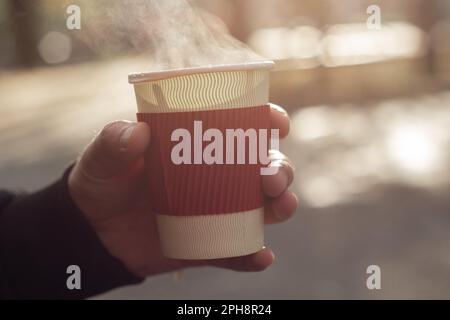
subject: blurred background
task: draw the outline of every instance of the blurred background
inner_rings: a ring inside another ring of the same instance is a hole
[[[150,278],[144,284],[115,290],[96,298],[183,299],[272,299],[361,298],[365,299],[412,298],[450,298],[450,76],[450,0],[245,0],[190,0],[205,20],[243,42],[259,54],[277,61],[271,80],[271,100],[287,109],[292,118],[291,135],[281,146],[298,169],[292,189],[299,195],[301,205],[295,218],[285,224],[267,227],[266,241],[275,251],[277,258],[274,266],[260,274],[242,274],[210,268],[187,270],[179,276],[168,274]],[[55,180],[107,121],[118,119],[135,119],[134,93],[127,81],[127,73],[145,68],[151,58],[151,48],[144,53],[131,42],[127,33],[108,43],[101,42],[97,35],[107,34],[117,26],[100,23],[109,2],[102,1],[28,0],[0,0],[0,185],[9,189],[34,191]],[[381,290],[368,290],[366,269],[370,264],[381,267]],[[67,29],[67,6],[78,5],[81,10],[81,30]],[[373,15],[379,7],[382,25],[375,25]]]

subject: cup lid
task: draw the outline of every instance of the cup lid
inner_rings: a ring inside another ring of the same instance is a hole
[[[270,60],[261,60],[263,61],[258,61],[236,64],[209,65],[205,66],[177,69],[173,69],[161,71],[147,72],[138,72],[129,74],[128,79],[129,83],[134,84],[138,83],[165,79],[180,76],[192,74],[205,73],[217,72],[236,71],[248,70],[265,69],[272,69],[274,65],[274,62]]]

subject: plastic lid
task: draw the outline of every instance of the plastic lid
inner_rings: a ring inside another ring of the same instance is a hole
[[[146,72],[130,73],[128,79],[129,83],[133,84],[152,81],[161,80],[174,77],[192,74],[205,73],[217,72],[236,71],[248,70],[263,69],[270,69],[274,67],[274,62],[270,60],[262,60],[264,61],[259,61],[237,64],[213,65],[208,66],[166,70],[162,71]]]

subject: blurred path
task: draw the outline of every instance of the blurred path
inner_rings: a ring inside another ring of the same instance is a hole
[[[277,258],[274,266],[261,274],[242,274],[209,268],[185,271],[178,281],[168,274],[148,279],[143,285],[115,290],[98,298],[140,298],[144,299],[171,298],[236,298],[259,299],[302,298],[450,298],[450,202],[449,198],[450,92],[443,91],[436,94],[357,105],[313,106],[293,112],[293,130],[289,140],[282,145],[297,166],[297,177],[294,187],[304,202],[297,215],[290,223],[267,227],[267,243],[274,248]],[[127,82],[127,74],[145,63],[136,58],[48,69],[38,69],[26,72],[2,72],[0,79],[0,179],[2,187],[26,189],[32,191],[45,185],[60,175],[64,168],[107,121],[123,118],[133,120],[135,112],[132,88]],[[371,264],[380,265],[382,272],[382,291],[369,291],[366,287],[366,267]]]

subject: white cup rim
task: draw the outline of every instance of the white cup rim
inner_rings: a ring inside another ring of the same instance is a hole
[[[258,61],[236,64],[232,64],[212,65],[199,67],[195,67],[179,69],[174,69],[161,71],[147,72],[140,72],[130,73],[128,77],[129,83],[134,84],[151,81],[161,80],[174,77],[187,75],[194,74],[204,73],[219,72],[251,70],[264,69],[272,69],[274,65],[274,62],[270,60],[262,60]]]

